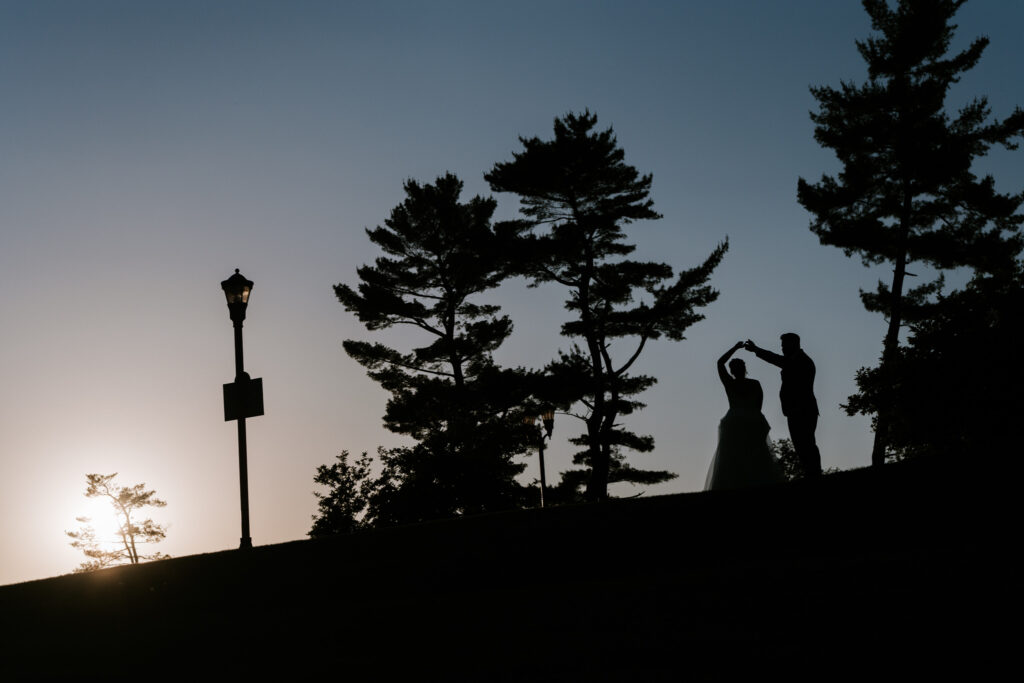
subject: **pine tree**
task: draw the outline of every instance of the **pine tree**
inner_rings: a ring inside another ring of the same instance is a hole
[[[912,323],[908,343],[900,347],[894,361],[882,367],[861,370],[857,377],[859,392],[846,407],[849,414],[875,412],[886,419],[890,453],[900,459],[928,455],[962,458],[971,455],[1001,458],[1014,457],[1019,448],[1019,416],[1024,413],[1024,368],[1005,352],[1024,346],[1024,325],[1019,318],[1024,306],[1024,267],[1006,275],[974,277],[964,289],[939,296],[928,318]],[[880,400],[882,394],[892,397],[887,403]]]
[[[860,292],[866,308],[889,318],[881,360],[882,367],[896,361],[901,325],[928,317],[928,305],[942,286],[941,271],[966,266],[978,272],[1009,271],[1022,244],[1018,231],[1024,216],[1017,213],[1024,196],[997,193],[992,176],[976,177],[971,164],[997,143],[1011,150],[1024,129],[1024,113],[1018,108],[1006,120],[989,122],[991,111],[984,97],[972,100],[953,117],[947,113],[945,100],[950,87],[976,65],[989,41],[980,37],[959,53],[947,55],[956,26],[949,22],[965,0],[900,0],[894,9],[884,0],[862,1],[877,34],[856,45],[868,68],[868,81],[862,85],[843,82],[839,88],[811,87],[820,109],[811,115],[818,143],[834,151],[843,167],[837,178],[825,174],[816,185],[799,179],[798,200],[812,215],[811,228],[823,244],[842,248],[847,255],[858,254],[865,265],[893,264],[892,283],[879,282],[876,292]],[[872,464],[884,464],[893,396],[884,393],[877,398],[881,406],[876,418]],[[916,262],[940,270],[940,279],[907,290],[908,266]]]
[[[427,342],[406,352],[382,344],[347,339],[342,346],[390,395],[384,418],[386,428],[419,441],[415,446],[382,451],[384,471],[369,505],[372,518],[382,522],[407,522],[515,507],[521,504],[524,490],[514,479],[526,466],[512,460],[527,451],[528,437],[522,423],[521,408],[528,397],[527,377],[522,371],[498,368],[491,356],[512,331],[512,321],[495,306],[477,302],[477,296],[499,285],[508,275],[504,238],[490,224],[497,202],[477,196],[461,204],[462,181],[448,173],[433,184],[405,183],[406,199],[392,211],[384,226],[366,231],[371,241],[386,253],[373,264],[358,268],[358,289],[340,283],[334,287],[339,301],[372,331],[395,327],[412,328]]]
[[[652,451],[653,437],[636,435],[618,421],[644,405],[633,398],[656,381],[654,377],[628,374],[648,342],[661,338],[682,340],[685,329],[704,318],[696,311],[718,297],[707,281],[728,247],[724,242],[701,265],[674,276],[671,265],[626,259],[636,247],[626,242],[624,226],[635,221],[660,219],[649,196],[652,179],[624,162],[624,154],[611,129],[596,131],[597,117],[588,111],[555,119],[553,139],[519,138],[524,148],[509,162],[497,163],[485,177],[494,191],[518,194],[524,218],[515,252],[521,271],[535,284],[554,282],[569,290],[565,306],[575,316],[562,325],[562,335],[582,341],[546,368],[558,386],[576,390],[570,397],[584,407],[578,416],[586,422],[586,432],[575,441],[585,449],[574,457],[587,470],[586,499],[594,501],[606,498],[611,480],[651,484],[675,476],[665,472],[646,472],[626,466],[621,449]],[[616,359],[610,347],[615,340],[632,340],[628,351]]]
[[[136,511],[148,507],[165,507],[167,502],[155,497],[155,490],[145,491],[145,484],[122,486],[114,482],[117,473],[106,475],[86,474],[87,487],[84,495],[88,498],[100,498],[109,500],[117,525],[116,538],[112,543],[98,538],[89,518],[83,517],[75,518],[81,525],[80,530],[64,532],[72,539],[71,546],[81,550],[88,559],[75,571],[85,572],[124,563],[138,564],[143,560],[165,559],[169,556],[159,552],[144,554],[139,550],[140,545],[161,542],[166,536],[166,526],[155,523],[150,517],[140,521],[134,518]]]

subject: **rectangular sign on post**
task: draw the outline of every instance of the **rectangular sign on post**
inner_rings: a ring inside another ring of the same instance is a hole
[[[229,421],[264,415],[262,378],[256,378],[230,383],[223,385],[224,408],[225,421]]]

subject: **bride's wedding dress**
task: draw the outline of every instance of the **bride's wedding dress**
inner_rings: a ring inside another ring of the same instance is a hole
[[[718,445],[706,478],[705,490],[733,489],[782,482],[784,478],[781,468],[771,452],[768,438],[769,424],[761,412],[763,393],[758,381],[746,378],[739,379],[723,375],[722,379],[729,402],[729,410],[720,422]]]

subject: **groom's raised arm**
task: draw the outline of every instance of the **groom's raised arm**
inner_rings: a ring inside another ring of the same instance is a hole
[[[777,354],[761,348],[756,345],[751,340],[747,340],[744,345],[745,349],[755,354],[758,358],[781,368],[783,365],[785,359],[783,355]]]

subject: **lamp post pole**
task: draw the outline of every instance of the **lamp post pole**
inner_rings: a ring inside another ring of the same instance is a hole
[[[237,419],[241,528],[240,549],[249,549],[253,546],[250,533],[247,462],[246,417],[249,414],[262,414],[262,397],[260,385],[260,405],[257,413],[250,406],[251,401],[252,383],[249,376],[244,369],[242,330],[248,299],[254,282],[245,279],[236,268],[234,275],[221,283],[226,296],[234,331],[235,369],[235,385],[225,385],[225,407],[226,419]],[[233,387],[230,410],[227,390],[229,386]]]
[[[540,477],[540,507],[545,507],[546,491],[546,473],[545,469],[544,453],[546,441],[550,440],[553,430],[554,414],[554,410],[546,410],[541,416],[541,426],[537,427],[538,449]],[[532,415],[525,418],[524,421],[531,425],[535,424],[535,419]]]
[[[240,549],[248,549],[252,547],[252,543],[250,533],[247,463],[246,419],[243,415],[237,421],[239,478],[241,513],[241,528]],[[234,322],[235,355],[236,365],[236,383],[241,383],[249,378],[243,369],[242,320]]]
[[[550,441],[553,432],[554,418],[554,410],[548,408],[542,415],[542,423],[544,430],[544,434],[541,438],[541,445],[539,450],[539,454],[541,482],[541,507],[545,507],[546,481],[545,476],[544,453],[544,444],[545,440]]]
[[[540,507],[545,508],[546,486],[546,480],[544,456],[545,439],[542,433],[539,439],[538,455],[539,453],[540,483]]]

